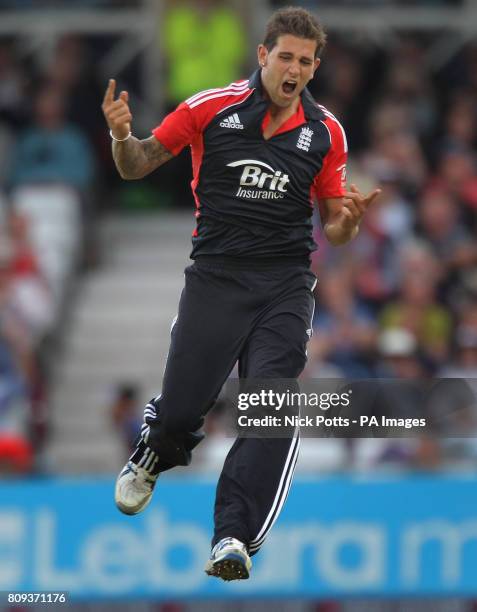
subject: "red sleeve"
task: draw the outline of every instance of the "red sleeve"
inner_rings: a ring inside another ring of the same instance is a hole
[[[174,111],[166,116],[160,125],[152,130],[152,134],[174,155],[178,155],[183,148],[191,143],[194,137],[199,133],[195,123],[195,119],[189,107],[186,103],[181,103]]]
[[[152,134],[174,155],[178,155],[183,148],[191,144],[205,129],[215,115],[227,108],[243,102],[254,90],[248,88],[248,81],[240,81],[225,88],[209,90],[198,93],[179,105],[176,110],[165,117],[161,124],[152,130]]]
[[[323,122],[327,129],[330,137],[330,148],[324,159],[322,167],[320,171],[316,176],[313,185],[313,190],[318,200],[329,198],[337,198],[341,197],[345,194],[347,151],[347,143],[344,129],[335,117],[326,111],[326,116]]]

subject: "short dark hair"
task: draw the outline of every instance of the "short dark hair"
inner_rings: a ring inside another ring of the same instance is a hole
[[[289,34],[304,39],[313,40],[317,43],[315,54],[315,58],[319,57],[326,43],[326,34],[321,24],[311,13],[304,9],[299,7],[286,7],[275,12],[267,23],[263,45],[270,51],[275,47],[279,36]]]

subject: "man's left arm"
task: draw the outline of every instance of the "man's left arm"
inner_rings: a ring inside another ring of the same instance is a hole
[[[325,110],[325,117],[322,122],[327,129],[330,139],[330,146],[323,160],[322,166],[314,181],[312,191],[319,203],[319,208],[323,227],[326,238],[334,246],[342,245],[350,241],[358,234],[359,226],[368,207],[381,192],[377,189],[365,196],[353,184],[348,191],[346,185],[346,170],[348,147],[345,132],[339,121],[329,112]]]
[[[362,194],[356,186],[352,184],[349,191],[346,191],[343,196],[336,198],[325,198],[319,201],[324,233],[327,239],[333,246],[338,246],[346,243],[355,238],[359,231],[359,226],[367,209],[375,199],[381,192],[381,189],[375,189],[366,196]]]

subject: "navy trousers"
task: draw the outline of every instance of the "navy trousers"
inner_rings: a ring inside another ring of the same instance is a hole
[[[306,345],[311,333],[314,305],[313,288],[317,281],[306,265],[291,261],[254,266],[208,259],[199,259],[185,270],[185,284],[180,301],[178,315],[171,332],[171,343],[164,375],[162,394],[146,406],[142,435],[148,446],[158,455],[158,471],[190,463],[192,449],[204,438],[200,431],[205,416],[212,406],[234,366],[238,361],[240,378],[267,379],[297,378],[306,364]],[[225,537],[235,537],[247,545],[251,554],[257,552],[282,508],[289,490],[298,454],[299,439],[296,431],[284,438],[237,438],[226,458],[217,487],[213,544]]]

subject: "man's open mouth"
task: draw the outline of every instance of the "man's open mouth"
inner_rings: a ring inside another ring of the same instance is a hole
[[[287,81],[283,82],[282,88],[285,94],[292,94],[295,90],[297,86],[297,83],[293,81]]]

